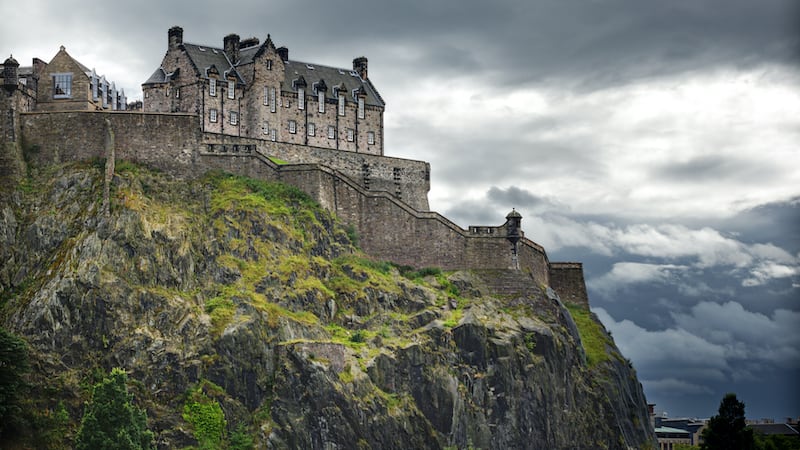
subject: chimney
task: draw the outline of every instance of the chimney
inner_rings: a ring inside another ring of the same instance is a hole
[[[353,70],[358,73],[360,77],[364,80],[368,80],[368,58],[361,56],[363,57],[358,57],[353,60]]]
[[[277,54],[281,57],[282,61],[288,61],[289,59],[289,51],[287,47],[283,46],[276,49]]]
[[[231,61],[231,63],[235,65],[239,60],[240,37],[236,34],[230,34],[224,37],[224,51],[228,57]]]
[[[174,26],[168,30],[168,49],[175,49],[179,47],[179,46],[183,44],[183,29],[179,26]]]
[[[251,37],[240,41],[240,49],[243,49],[253,47],[259,45],[260,42],[258,38],[254,37]]]

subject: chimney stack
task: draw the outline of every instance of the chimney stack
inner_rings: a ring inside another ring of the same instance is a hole
[[[183,44],[183,29],[179,26],[174,26],[168,30],[168,49],[175,49]]]
[[[283,61],[288,61],[289,59],[289,51],[287,47],[283,46],[276,49],[277,54],[280,56]]]
[[[362,57],[358,57],[353,60],[353,70],[358,73],[360,77],[364,80],[368,80],[368,59],[363,56]]]
[[[227,55],[231,61],[231,63],[235,65],[239,60],[240,39],[239,35],[235,34],[230,34],[224,37],[224,51]]]

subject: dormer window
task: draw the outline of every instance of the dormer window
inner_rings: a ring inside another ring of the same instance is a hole
[[[210,79],[209,80],[209,95],[213,97],[214,96],[216,96],[216,83],[217,79],[212,78]]]
[[[338,95],[338,115],[340,116],[344,116],[345,114],[345,97],[341,91],[340,91]]]
[[[235,97],[235,81],[228,81],[228,86],[227,93],[228,93],[227,97],[230,99],[234,99]]]

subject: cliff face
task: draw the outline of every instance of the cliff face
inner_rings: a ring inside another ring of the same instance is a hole
[[[145,408],[160,448],[196,445],[191,425],[181,417],[188,392],[200,388],[223,408],[229,432],[242,426],[259,448],[531,448],[648,448],[654,441],[640,384],[600,324],[580,307],[565,308],[554,291],[534,285],[516,295],[499,295],[492,285],[506,275],[499,273],[421,271],[401,274],[396,267],[368,259],[351,244],[355,237],[296,189],[213,173],[189,183],[119,162],[111,187],[111,211],[102,213],[103,167],[89,163],[51,169],[24,182],[0,200],[0,315],[3,326],[27,339],[33,353],[32,400],[43,410],[65,401],[73,426],[78,422],[93,374],[118,366],[128,371],[136,401]]]

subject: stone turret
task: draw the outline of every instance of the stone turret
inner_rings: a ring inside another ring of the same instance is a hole
[[[18,84],[18,72],[19,64],[12,56],[8,56],[10,57],[4,61],[3,66],[3,85],[6,90],[10,92],[16,89]]]
[[[521,221],[522,217],[521,214],[512,208],[512,210],[506,217],[507,220],[506,225],[507,239],[516,245],[519,241],[523,234],[521,230]]]

